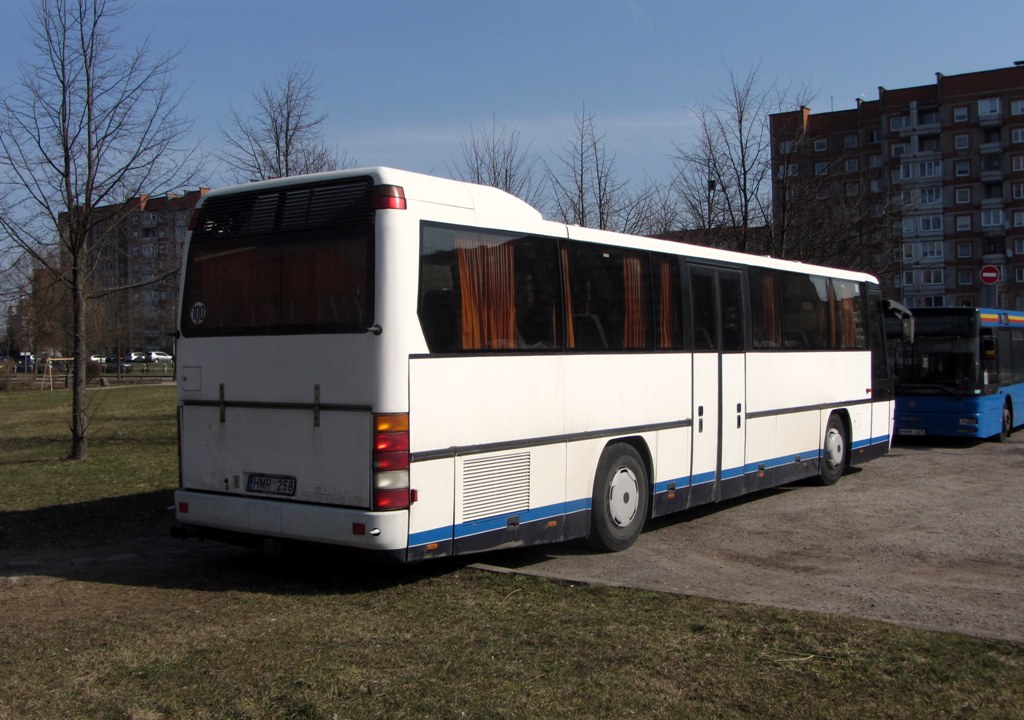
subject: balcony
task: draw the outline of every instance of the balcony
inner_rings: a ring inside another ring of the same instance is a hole
[[[979,146],[979,153],[985,154],[1000,153],[1002,150],[1001,141],[985,142]]]
[[[1003,173],[1001,169],[990,169],[988,170],[982,170],[979,177],[982,183],[990,183],[1001,182],[1003,179]]]
[[[1002,125],[1003,121],[1001,113],[993,113],[989,114],[979,115],[978,122],[979,126],[985,128],[994,127],[998,127]]]

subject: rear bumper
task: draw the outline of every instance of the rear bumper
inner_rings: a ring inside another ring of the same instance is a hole
[[[202,534],[201,529],[254,536],[330,544],[372,551],[383,551],[392,554],[406,549],[408,544],[408,511],[371,512],[357,509],[184,490],[177,490],[175,494],[175,519],[185,528],[197,530],[186,534]]]

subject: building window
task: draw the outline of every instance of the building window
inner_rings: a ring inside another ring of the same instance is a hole
[[[1020,172],[1024,171],[1024,155],[1013,155],[1012,158],[1012,172]]]
[[[930,296],[925,296],[921,298],[922,302],[922,307],[944,307],[944,295],[932,295]]]
[[[900,115],[901,116],[894,116],[889,118],[889,125],[890,131],[897,131],[909,126],[909,117]]]
[[[845,161],[845,172],[851,173],[858,172],[859,168],[859,162],[857,158],[852,158]]]
[[[920,177],[924,178],[941,177],[941,161],[933,160],[929,160],[920,162],[919,167]]]
[[[914,233],[914,228],[915,226],[913,218],[904,218],[902,221],[902,235],[910,235]]]
[[[925,188],[920,191],[920,200],[921,204],[941,204],[942,200],[942,188]]]
[[[858,146],[858,136],[855,134],[848,134],[844,136],[844,148],[854,148]]]
[[[899,157],[905,154],[907,150],[907,143],[893,143],[891,146],[891,157]]]
[[[857,181],[853,181],[845,183],[845,194],[850,197],[858,195],[860,191],[860,183]]]
[[[953,109],[953,116],[954,122],[966,122],[968,119],[968,106],[955,106]]]
[[[1013,223],[1014,227],[1024,227],[1024,211],[1013,211]],[[1024,242],[1023,240],[1019,242]]]
[[[930,215],[920,217],[919,220],[920,229],[922,233],[941,232],[942,230],[942,215]]]
[[[980,117],[987,117],[996,116],[1000,114],[1000,99],[997,97],[992,97],[988,98],[983,98],[978,101],[978,112]]]
[[[968,286],[972,285],[973,277],[973,272],[970,270],[958,270],[957,276],[958,280],[958,285],[963,286]]]
[[[884,186],[881,180],[877,179],[870,180],[870,192],[874,193],[878,193],[883,192]]]
[[[780,154],[791,154],[793,147],[793,143],[789,140],[784,140],[779,143],[778,149]]]
[[[873,169],[877,169],[882,167],[882,156],[877,154],[869,156],[869,168]]]
[[[970,188],[957,188],[955,192],[955,202],[958,204],[965,204],[970,203]]]
[[[1011,101],[1011,115],[1024,115],[1024,99],[1020,99]]]
[[[921,284],[926,285],[940,285],[944,283],[944,269],[940,268],[934,269],[921,269]]]
[[[954,136],[954,145],[955,149],[960,150],[967,149],[969,146],[969,134],[959,134]]]
[[[955,226],[957,231],[967,231],[971,230],[972,223],[971,222],[971,215],[956,215],[956,224]]]
[[[906,180],[913,178],[913,165],[910,163],[903,163],[900,167],[900,178]]]
[[[966,160],[960,160],[955,163],[955,174],[957,177],[970,176],[970,161]]]
[[[958,242],[957,245],[957,258],[970,258],[972,255],[972,244],[969,242]]]
[[[792,163],[790,164],[784,164],[779,166],[778,174],[780,178],[792,177],[798,175],[798,167],[796,163]]]
[[[915,272],[911,270],[912,271],[903,271],[903,287],[915,285],[915,277],[914,279]]]
[[[882,133],[880,129],[875,129],[870,131],[870,142],[874,144],[881,143],[882,137]]]
[[[815,175],[820,176],[827,175],[828,163],[823,161],[819,161],[814,164]]]
[[[1011,131],[1011,143],[1017,144],[1024,143],[1024,128],[1013,128]]]
[[[929,110],[920,112],[919,123],[923,125],[937,125],[940,121],[938,110]]]
[[[1024,254],[1024,239],[1017,239],[1014,243],[1014,248],[1015,254],[1019,256]]]
[[[914,253],[915,243],[903,243],[902,246],[903,251],[902,254],[904,260],[912,260],[914,257]]]
[[[943,245],[943,241],[931,241],[921,243],[922,258],[941,258],[944,256]]]
[[[1024,283],[1024,266],[1019,266],[1015,268],[1015,282],[1020,283]]]
[[[1012,187],[1013,199],[1024,199],[1024,183],[1014,183]]]
[[[817,152],[827,151],[827,138],[815,138],[813,141],[813,150]]]
[[[1001,227],[1003,223],[1002,209],[981,210],[981,227]]]

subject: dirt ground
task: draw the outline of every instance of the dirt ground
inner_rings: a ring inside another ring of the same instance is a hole
[[[897,445],[889,455],[854,470],[830,488],[801,484],[653,521],[632,549],[616,554],[597,554],[576,543],[493,553],[465,560],[477,566],[575,581],[629,586],[743,602],[853,616],[1024,643],[1024,433],[1020,431],[1006,444],[953,442]],[[0,582],[16,582],[19,574],[138,583],[152,575],[185,574],[249,563],[254,552],[213,543],[173,540],[168,536],[169,512],[165,523],[151,528],[61,547],[0,548]]]
[[[558,578],[636,587],[736,601],[889,621],[897,624],[1024,642],[1024,432],[1018,431],[1007,443],[958,441],[897,444],[889,455],[855,469],[830,488],[799,484],[721,505],[653,521],[632,549],[616,554],[595,554],[571,545],[490,554],[483,565]]]

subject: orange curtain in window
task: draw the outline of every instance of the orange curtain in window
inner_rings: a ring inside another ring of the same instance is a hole
[[[660,290],[659,304],[660,310],[658,344],[660,349],[670,349],[674,347],[674,340],[673,336],[675,324],[675,316],[676,310],[672,295],[672,273],[673,265],[667,260],[660,260],[659,265],[659,284]]]
[[[564,247],[561,250],[561,260],[563,283],[563,297],[565,317],[565,340],[567,349],[575,349],[574,317],[571,288],[569,274],[569,264],[568,249]]]
[[[638,255],[623,255],[624,321],[624,349],[641,349],[645,347],[646,339],[646,319],[642,260]]]
[[[461,284],[462,349],[503,349],[516,347],[515,327],[516,323],[514,296],[514,255],[511,243],[492,245],[481,244],[476,238],[455,238]]]

